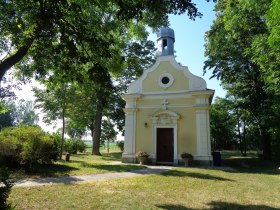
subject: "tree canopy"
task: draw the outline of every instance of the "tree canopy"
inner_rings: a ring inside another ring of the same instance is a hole
[[[255,136],[261,140],[264,158],[271,159],[271,146],[272,136],[271,129],[278,125],[271,125],[271,122],[275,121],[275,116],[278,116],[279,111],[274,108],[280,102],[275,92],[278,87],[272,78],[276,79],[279,71],[279,64],[275,63],[276,56],[275,50],[270,47],[268,37],[272,36],[273,27],[269,27],[266,18],[272,6],[272,0],[263,0],[259,1],[255,0],[219,0],[215,7],[216,14],[217,18],[213,23],[210,30],[206,34],[205,54],[208,58],[205,62],[204,73],[207,70],[212,70],[212,77],[217,77],[228,91],[228,94],[236,99],[236,108],[243,111],[247,115],[246,122],[257,125],[258,131]]]
[[[0,24],[0,53],[2,58],[0,64],[0,82],[6,71],[12,67],[16,67],[26,74],[35,72],[36,76],[44,75],[48,69],[50,61],[56,59],[62,52],[64,58],[57,63],[63,63],[64,67],[73,62],[77,64],[85,63],[89,59],[93,61],[102,57],[112,57],[120,34],[127,33],[135,36],[135,31],[143,30],[143,26],[147,25],[155,29],[163,25],[168,23],[168,14],[182,14],[186,13],[192,19],[201,15],[196,6],[192,1],[179,0],[173,1],[161,1],[163,0],[151,1],[147,0],[143,1],[114,0],[106,1],[92,0],[94,1],[72,0],[34,0],[30,1],[24,0],[18,0],[12,1],[0,0],[0,19],[2,20]],[[77,52],[83,52],[83,56],[77,56]],[[131,28],[126,32],[124,28]],[[67,69],[69,74],[70,69]]]

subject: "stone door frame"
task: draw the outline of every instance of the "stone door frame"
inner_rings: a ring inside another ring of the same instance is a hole
[[[157,129],[160,128],[173,128],[173,139],[174,143],[173,160],[173,165],[178,165],[178,150],[177,127],[177,122],[180,117],[178,114],[172,111],[168,110],[164,110],[162,111],[157,112],[151,117],[153,128],[152,130],[153,134],[153,153],[151,156],[153,164],[154,163],[156,163],[157,159]]]

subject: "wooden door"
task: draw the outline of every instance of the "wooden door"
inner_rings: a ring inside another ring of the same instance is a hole
[[[174,129],[172,128],[157,128],[157,162],[173,162],[174,152],[174,138],[173,140],[174,133]]]

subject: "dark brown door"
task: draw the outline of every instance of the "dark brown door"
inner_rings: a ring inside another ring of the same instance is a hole
[[[173,128],[157,128],[157,162],[173,162],[174,150]]]

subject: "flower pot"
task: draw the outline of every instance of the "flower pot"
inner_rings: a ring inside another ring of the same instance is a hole
[[[138,159],[140,163],[140,165],[142,165],[146,163],[148,158],[147,156],[139,156]]]
[[[183,158],[184,164],[185,162],[185,167],[191,166],[190,165],[190,164],[192,160],[192,158]]]

